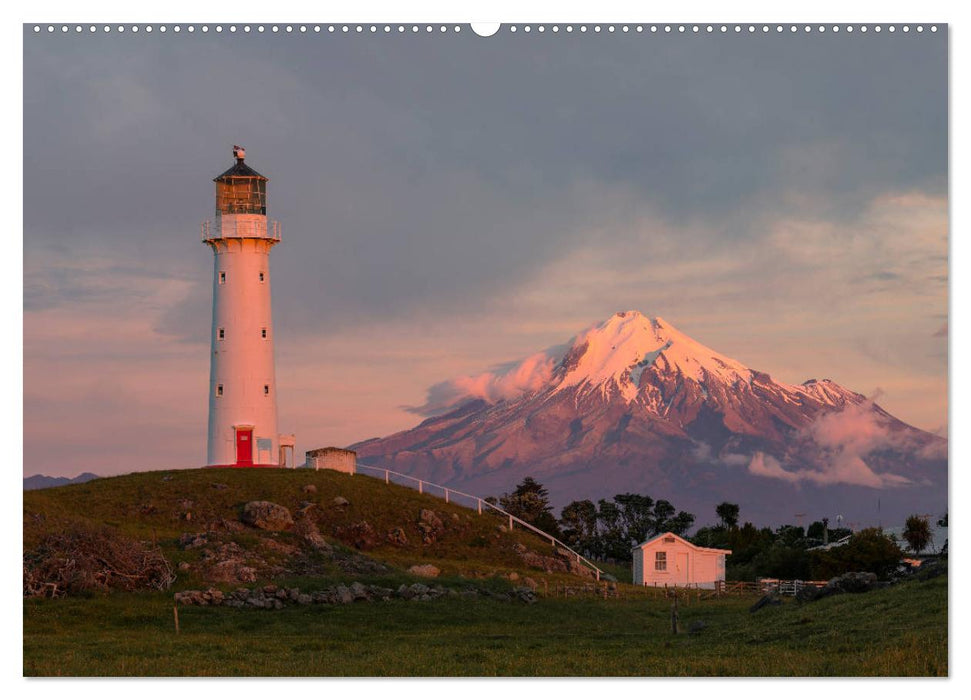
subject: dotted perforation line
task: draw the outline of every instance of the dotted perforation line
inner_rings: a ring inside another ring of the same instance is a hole
[[[303,25],[234,25],[92,25],[52,25],[33,25],[32,29],[34,33],[111,33],[165,32],[180,33],[244,33],[302,34],[339,33],[416,33],[460,33],[464,28],[460,25],[340,25]]]
[[[767,24],[678,24],[646,25],[642,24],[630,25],[597,24],[565,25],[517,25],[513,24],[505,28],[511,33],[594,33],[664,33],[699,34],[732,33],[736,34],[803,33],[837,33],[870,32],[909,33],[913,31],[918,33],[939,31],[937,25],[799,25]]]
[[[95,25],[39,24],[32,27],[33,33],[88,33],[181,33],[214,33],[333,34],[432,34],[459,33],[464,30],[461,25],[378,24],[276,25],[192,25]],[[619,33],[741,34],[798,33],[883,33],[938,32],[938,25],[880,25],[844,25],[722,24],[654,25],[632,24],[529,25],[512,24],[504,27],[509,33],[550,33],[554,34]]]

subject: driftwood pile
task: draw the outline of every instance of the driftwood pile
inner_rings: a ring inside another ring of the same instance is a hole
[[[158,547],[125,538],[107,528],[85,530],[81,529],[62,534],[50,534],[35,548],[23,554],[23,588],[25,597],[55,597],[89,592],[114,590],[129,591],[149,589],[167,590],[175,580],[172,568]]]

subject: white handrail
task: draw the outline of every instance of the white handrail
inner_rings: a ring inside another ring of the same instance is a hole
[[[365,469],[384,474],[385,483],[390,483],[390,476],[393,475],[417,483],[419,493],[424,493],[424,486],[427,485],[443,491],[445,501],[450,503],[450,495],[455,495],[467,498],[477,503],[477,512],[481,515],[483,505],[487,506],[500,514],[509,518],[509,526],[511,531],[514,522],[535,533],[550,540],[552,545],[562,547],[576,557],[576,561],[586,565],[596,573],[596,579],[599,581],[603,572],[594,564],[564,543],[548,533],[541,530],[482,498],[431,482],[381,467],[364,464],[358,461],[356,465],[357,470]]]

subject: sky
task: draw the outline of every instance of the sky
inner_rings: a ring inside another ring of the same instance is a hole
[[[24,474],[68,475],[199,466],[205,462],[212,255],[199,239],[199,224],[214,212],[212,178],[230,166],[232,144],[245,145],[248,164],[270,178],[268,215],[282,223],[283,241],[271,255],[280,429],[297,434],[297,451],[349,443],[412,427],[432,386],[533,355],[626,308],[661,317],[700,342],[788,384],[824,376],[872,397],[901,420],[947,435],[948,246],[947,33],[919,34],[511,34],[480,38],[465,31],[427,34],[43,34],[24,37]]]

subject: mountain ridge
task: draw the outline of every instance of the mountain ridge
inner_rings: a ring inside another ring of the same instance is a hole
[[[493,372],[435,385],[423,410],[429,417],[414,428],[352,445],[363,460],[449,485],[508,492],[525,474],[540,478],[560,505],[577,497],[605,497],[637,490],[707,510],[722,500],[747,501],[753,516],[782,517],[778,499],[814,511],[837,504],[854,507],[847,494],[868,500],[874,491],[895,505],[904,489],[926,508],[931,500],[946,507],[946,440],[900,422],[867,397],[827,379],[811,379],[797,386],[779,382],[688,337],[662,318],[624,310],[576,335],[570,342]]]

